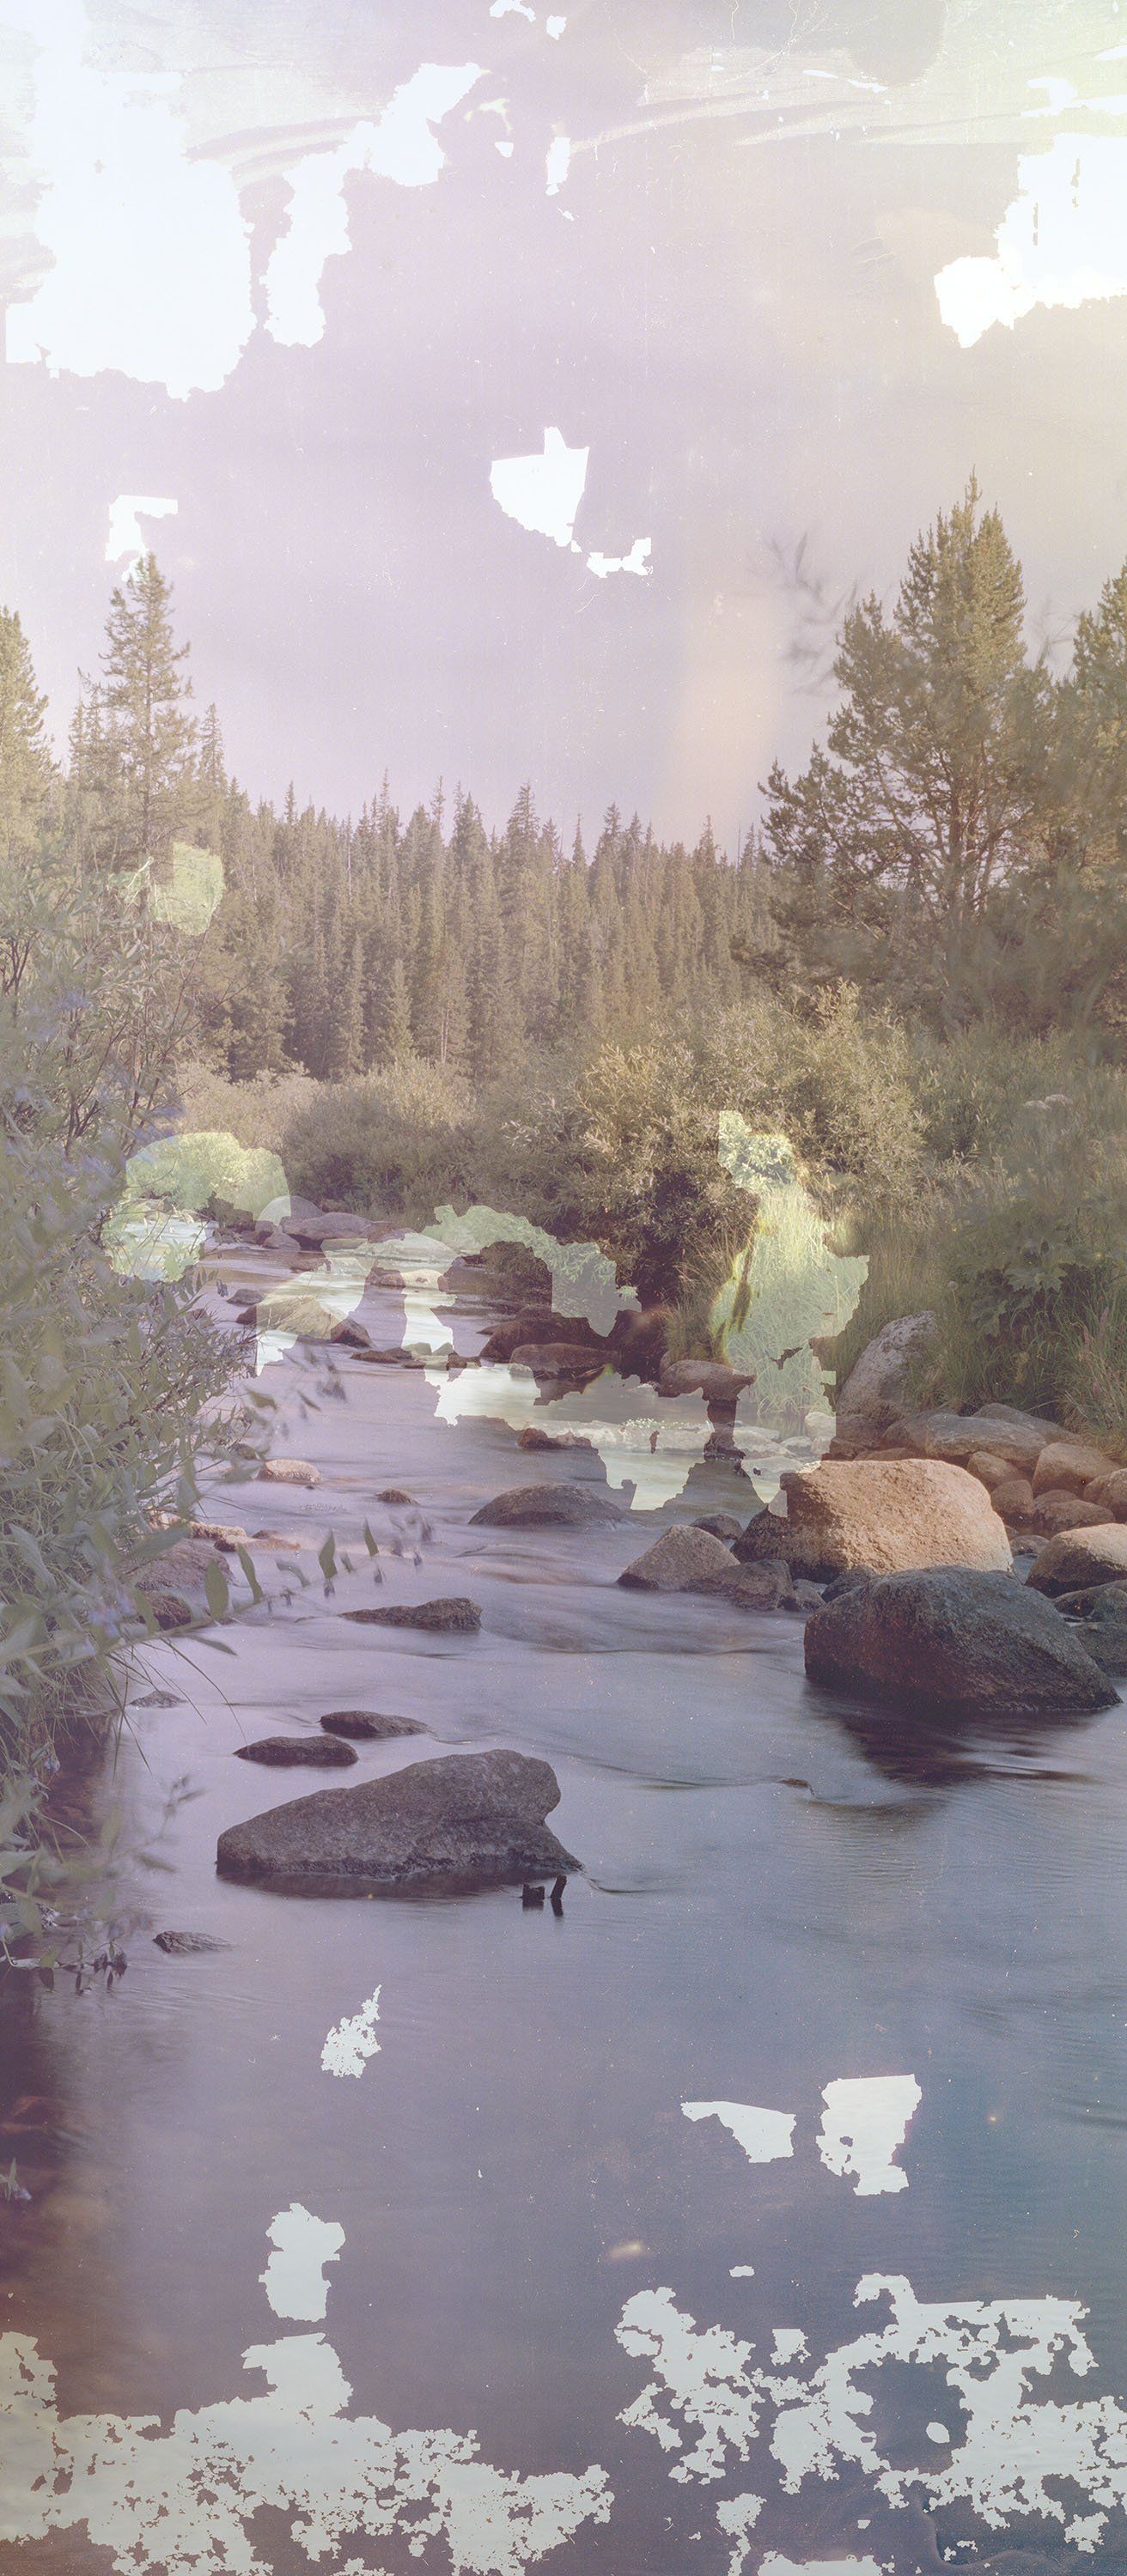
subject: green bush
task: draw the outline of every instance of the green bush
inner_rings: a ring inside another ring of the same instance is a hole
[[[474,1135],[469,1096],[459,1081],[438,1066],[411,1058],[380,1073],[344,1083],[318,1085],[285,1126],[279,1149],[292,1191],[312,1197],[319,1205],[353,1208],[369,1216],[404,1215],[416,1223],[430,1219],[438,1202],[478,1196],[474,1181]]]

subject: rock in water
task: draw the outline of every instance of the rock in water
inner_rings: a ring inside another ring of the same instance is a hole
[[[351,1746],[328,1735],[306,1736],[270,1736],[235,1748],[237,1758],[277,1767],[345,1767],[358,1759]]]
[[[145,1603],[158,1629],[162,1631],[170,1631],[190,1626],[195,1615],[191,1606],[183,1597],[169,1590],[152,1586],[138,1585],[134,1588]]]
[[[743,1523],[736,1515],[721,1510],[698,1517],[693,1525],[722,1541],[729,1547],[742,1535]]]
[[[426,1731],[419,1722],[403,1717],[343,1709],[323,1715],[319,1721],[321,1728],[331,1735],[354,1740],[385,1740],[398,1737],[416,1735]]]
[[[1084,1648],[1105,1673],[1115,1677],[1127,1677],[1127,1584],[1116,1582],[1057,1602],[1058,1610],[1066,1609],[1069,1598],[1084,1601],[1086,1613],[1082,1627],[1075,1632]]]
[[[368,1607],[342,1613],[345,1618],[357,1624],[378,1624],[432,1631],[472,1632],[481,1628],[481,1612],[479,1606],[467,1597],[452,1596],[414,1605],[408,1604]]]
[[[1032,1588],[1051,1596],[1070,1592],[1083,1586],[1127,1579],[1127,1525],[1112,1521],[1094,1528],[1077,1529],[1053,1537],[1039,1553],[1027,1579]]]
[[[805,1664],[810,1679],[842,1686],[867,1686],[878,1693],[979,1718],[1052,1717],[1093,1713],[1115,1704],[1116,1695],[1077,1635],[1051,1604],[1006,1574],[934,1568],[886,1575],[852,1587],[810,1615],[805,1628]]]
[[[544,1526],[578,1527],[621,1520],[622,1512],[600,1486],[563,1483],[529,1485],[507,1490],[482,1506],[471,1516],[471,1525],[525,1528]]]
[[[543,1821],[559,1802],[558,1782],[549,1764],[507,1750],[417,1762],[384,1778],[301,1798],[227,1829],[219,1838],[216,1861],[221,1876],[276,1886],[284,1892],[341,1893],[454,1892],[576,1870],[580,1865],[562,1846]]]
[[[298,1459],[277,1458],[265,1460],[259,1469],[259,1480],[315,1488],[321,1483],[320,1471],[314,1464]]]
[[[154,1944],[166,1954],[172,1956],[183,1956],[228,1951],[232,1945],[218,1937],[199,1932],[172,1930],[165,1930],[153,1936]]]
[[[514,1349],[510,1363],[511,1367],[522,1367],[539,1377],[577,1378],[598,1375],[607,1364],[607,1354],[596,1351],[584,1344],[560,1342],[522,1343]]]
[[[780,1481],[788,1503],[785,1517],[766,1510],[748,1525],[733,1552],[744,1561],[782,1555],[793,1574],[822,1582],[844,1571],[866,1568],[881,1573],[944,1565],[961,1566],[979,1571],[1008,1570],[1011,1562],[1007,1532],[984,1487],[962,1468],[935,1460],[880,1460],[824,1463],[812,1472],[787,1471]]]
[[[916,1372],[933,1347],[938,1333],[935,1314],[929,1311],[890,1321],[865,1348],[837,1394],[831,1457],[844,1460],[874,1447],[892,1422],[902,1414]]]
[[[755,1373],[737,1371],[727,1363],[707,1360],[682,1359],[662,1362],[658,1381],[660,1394],[670,1398],[700,1394],[708,1405],[734,1408],[741,1393],[755,1383]]]
[[[667,1528],[655,1542],[618,1576],[620,1586],[658,1591],[689,1591],[715,1588],[717,1581],[734,1579],[739,1571],[728,1546],[698,1526],[681,1524]]]

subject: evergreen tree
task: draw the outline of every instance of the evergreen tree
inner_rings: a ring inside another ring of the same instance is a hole
[[[0,609],[0,858],[7,860],[28,854],[37,841],[53,777],[53,766],[44,726],[47,699],[38,692],[30,653],[18,613]]]
[[[187,704],[192,686],[182,668],[190,648],[174,644],[170,589],[152,553],[146,553],[112,596],[106,631],[102,697],[112,755],[103,774],[102,854],[111,865],[138,864],[143,858],[163,859],[192,808],[192,764],[197,734]]]

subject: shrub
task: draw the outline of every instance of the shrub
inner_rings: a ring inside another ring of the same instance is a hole
[[[460,1082],[442,1068],[418,1059],[409,1059],[378,1073],[346,1083],[317,1085],[286,1126],[279,1146],[291,1189],[327,1206],[345,1206],[372,1216],[388,1213],[423,1223],[441,1201],[475,1196],[473,1134],[469,1097]]]

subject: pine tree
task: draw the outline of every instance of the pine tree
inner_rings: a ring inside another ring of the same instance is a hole
[[[44,727],[47,699],[37,690],[31,654],[17,613],[0,609],[0,857],[7,860],[24,855],[35,845],[53,779],[53,766]]]
[[[190,648],[174,644],[171,617],[171,590],[151,552],[141,557],[123,585],[113,591],[106,631],[103,696],[115,758],[107,789],[102,848],[111,865],[137,864],[145,858],[163,859],[190,808],[195,727],[187,707],[192,687],[182,668]]]

